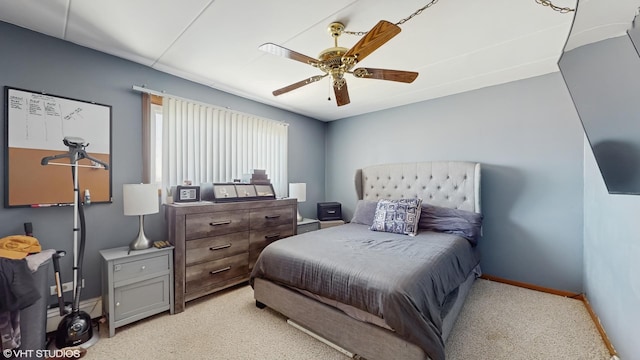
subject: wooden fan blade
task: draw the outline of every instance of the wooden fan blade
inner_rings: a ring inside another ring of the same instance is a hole
[[[336,102],[338,106],[342,106],[350,103],[349,93],[348,92],[347,85],[345,82],[340,89],[334,86],[334,92],[336,100]]]
[[[343,57],[355,57],[358,62],[363,59],[374,51],[395,36],[401,31],[400,27],[382,19],[359,41],[349,50],[345,54]]]
[[[266,43],[259,46],[259,49],[266,52],[276,55],[284,57],[311,65],[317,64],[318,60],[314,58],[305,55],[283,47],[272,43]]]
[[[412,83],[417,77],[420,73],[415,72],[395,70],[387,69],[365,68],[358,68],[353,71],[354,76],[361,78],[370,78],[374,79],[394,81],[408,83]]]
[[[318,81],[327,76],[327,74],[323,75],[318,75],[295,83],[274,91],[273,91],[272,95],[277,96],[283,94],[301,87]]]

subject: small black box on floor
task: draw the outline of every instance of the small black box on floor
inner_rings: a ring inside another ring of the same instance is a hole
[[[317,216],[318,220],[322,221],[337,220],[342,220],[341,205],[339,202],[322,202],[317,204]]]

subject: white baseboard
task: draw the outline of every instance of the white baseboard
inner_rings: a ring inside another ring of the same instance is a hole
[[[89,314],[92,319],[102,317],[102,297],[95,297],[97,298],[88,299],[80,302],[79,306],[80,310],[85,312]],[[47,320],[46,331],[47,333],[52,332],[57,330],[58,325],[62,318],[58,308],[47,309]]]

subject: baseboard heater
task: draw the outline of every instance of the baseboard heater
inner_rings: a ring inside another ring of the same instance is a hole
[[[97,298],[88,299],[80,302],[79,306],[79,310],[88,313],[92,319],[98,318],[102,316],[102,301],[101,297],[95,297]],[[47,316],[46,331],[47,333],[56,331],[59,324],[62,318],[60,315],[59,308],[55,307],[47,310]]]
[[[339,346],[328,340],[313,332],[309,330],[289,319],[288,318],[287,323],[295,328],[320,341],[328,345],[346,355],[351,358],[354,358],[356,355]]]

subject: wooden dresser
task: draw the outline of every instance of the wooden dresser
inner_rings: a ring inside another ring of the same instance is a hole
[[[168,239],[175,248],[174,261],[174,275],[175,313],[184,311],[186,302],[248,280],[254,264],[263,248],[271,242],[296,234],[296,224],[297,204],[296,199],[280,199],[274,200],[235,202],[229,203],[190,203],[165,205],[165,211]]]

